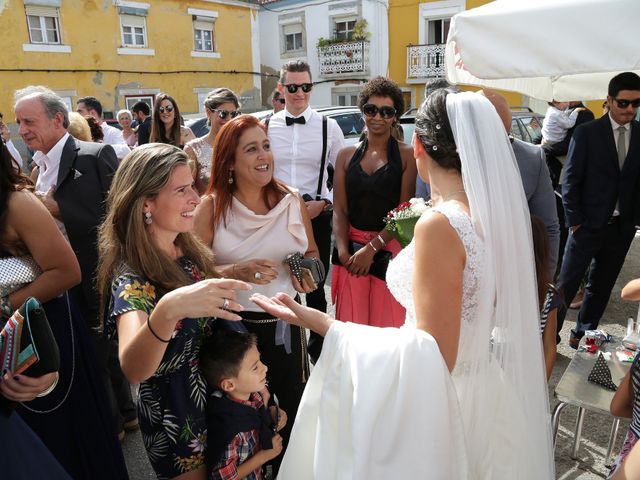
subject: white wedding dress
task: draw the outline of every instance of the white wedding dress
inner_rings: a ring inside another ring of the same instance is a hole
[[[350,323],[334,322],[325,338],[322,354],[306,387],[288,448],[280,470],[279,479],[376,479],[401,478],[450,480],[468,478],[466,452],[461,413],[452,378],[432,336],[416,327],[413,288],[414,241],[390,263],[387,273],[388,288],[407,311],[406,323],[401,329],[372,327]],[[466,324],[473,321],[477,299],[477,287],[481,271],[482,242],[475,234],[469,217],[450,203],[436,209],[446,215],[462,240],[467,256],[463,281],[462,323]],[[464,325],[459,339],[462,348],[467,342]],[[457,366],[464,364],[464,351],[461,347]]]

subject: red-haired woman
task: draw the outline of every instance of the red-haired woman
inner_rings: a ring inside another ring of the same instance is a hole
[[[214,252],[218,269],[222,276],[254,283],[254,290],[272,297],[276,292],[307,293],[314,289],[305,282],[301,285],[286,269],[283,263],[288,254],[301,251],[306,257],[318,257],[310,220],[303,201],[296,192],[273,177],[273,158],[264,126],[253,116],[243,115],[225,124],[218,134],[212,165],[212,173],[207,193],[196,210],[195,231]],[[286,443],[306,380],[308,371],[305,336],[302,329],[288,324],[264,312],[249,300],[249,292],[238,292],[237,302],[245,308],[241,315],[247,329],[257,335],[263,362],[268,366],[269,390],[276,394],[282,407],[288,413],[289,425],[281,432]]]

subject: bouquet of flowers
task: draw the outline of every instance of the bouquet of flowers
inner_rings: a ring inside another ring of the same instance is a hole
[[[403,248],[407,246],[411,241],[414,235],[414,229],[417,222],[420,217],[427,209],[431,207],[431,201],[425,202],[424,198],[411,198],[408,202],[404,202],[394,209],[389,212],[384,219],[386,226],[386,230],[391,233],[394,238],[400,243]]]

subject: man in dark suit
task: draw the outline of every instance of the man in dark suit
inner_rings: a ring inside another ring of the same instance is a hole
[[[625,72],[614,77],[609,83],[607,101],[610,110],[608,115],[579,126],[574,133],[570,145],[565,168],[565,176],[562,188],[566,222],[570,232],[559,277],[558,285],[566,303],[574,297],[587,267],[591,266],[583,302],[579,311],[576,327],[572,330],[569,343],[575,349],[586,330],[596,329],[608,303],[609,297],[633,239],[640,209],[638,202],[638,181],[640,177],[640,124],[634,120],[640,101],[640,76],[630,72]],[[566,314],[566,308],[561,308],[558,314],[558,332],[561,328]]]
[[[82,282],[70,292],[91,331],[94,348],[107,391],[111,391],[107,363],[109,344],[100,329],[99,298],[94,279],[98,260],[97,242],[98,228],[105,213],[105,201],[118,161],[111,145],[80,141],[66,133],[69,122],[67,108],[61,98],[45,87],[28,87],[15,93],[15,112],[20,134],[27,145],[34,153],[34,161],[39,168],[35,192],[50,212],[69,241],[77,257],[82,272]],[[111,398],[112,407],[115,407],[115,400]],[[131,398],[127,383],[127,395]]]
[[[135,119],[138,123],[137,131],[138,139],[138,145],[149,143],[149,140],[151,128],[151,124],[150,107],[145,101],[139,101],[133,105],[132,110]]]

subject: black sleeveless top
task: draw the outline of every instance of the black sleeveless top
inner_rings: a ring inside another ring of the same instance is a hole
[[[402,175],[403,171],[398,142],[391,136],[388,143],[387,158],[387,163],[369,176],[362,168],[360,162],[368,146],[368,140],[365,138],[352,157],[349,162],[345,178],[348,218],[350,225],[360,230],[369,231],[381,231],[384,227],[383,219],[389,211],[398,206],[400,198]]]

